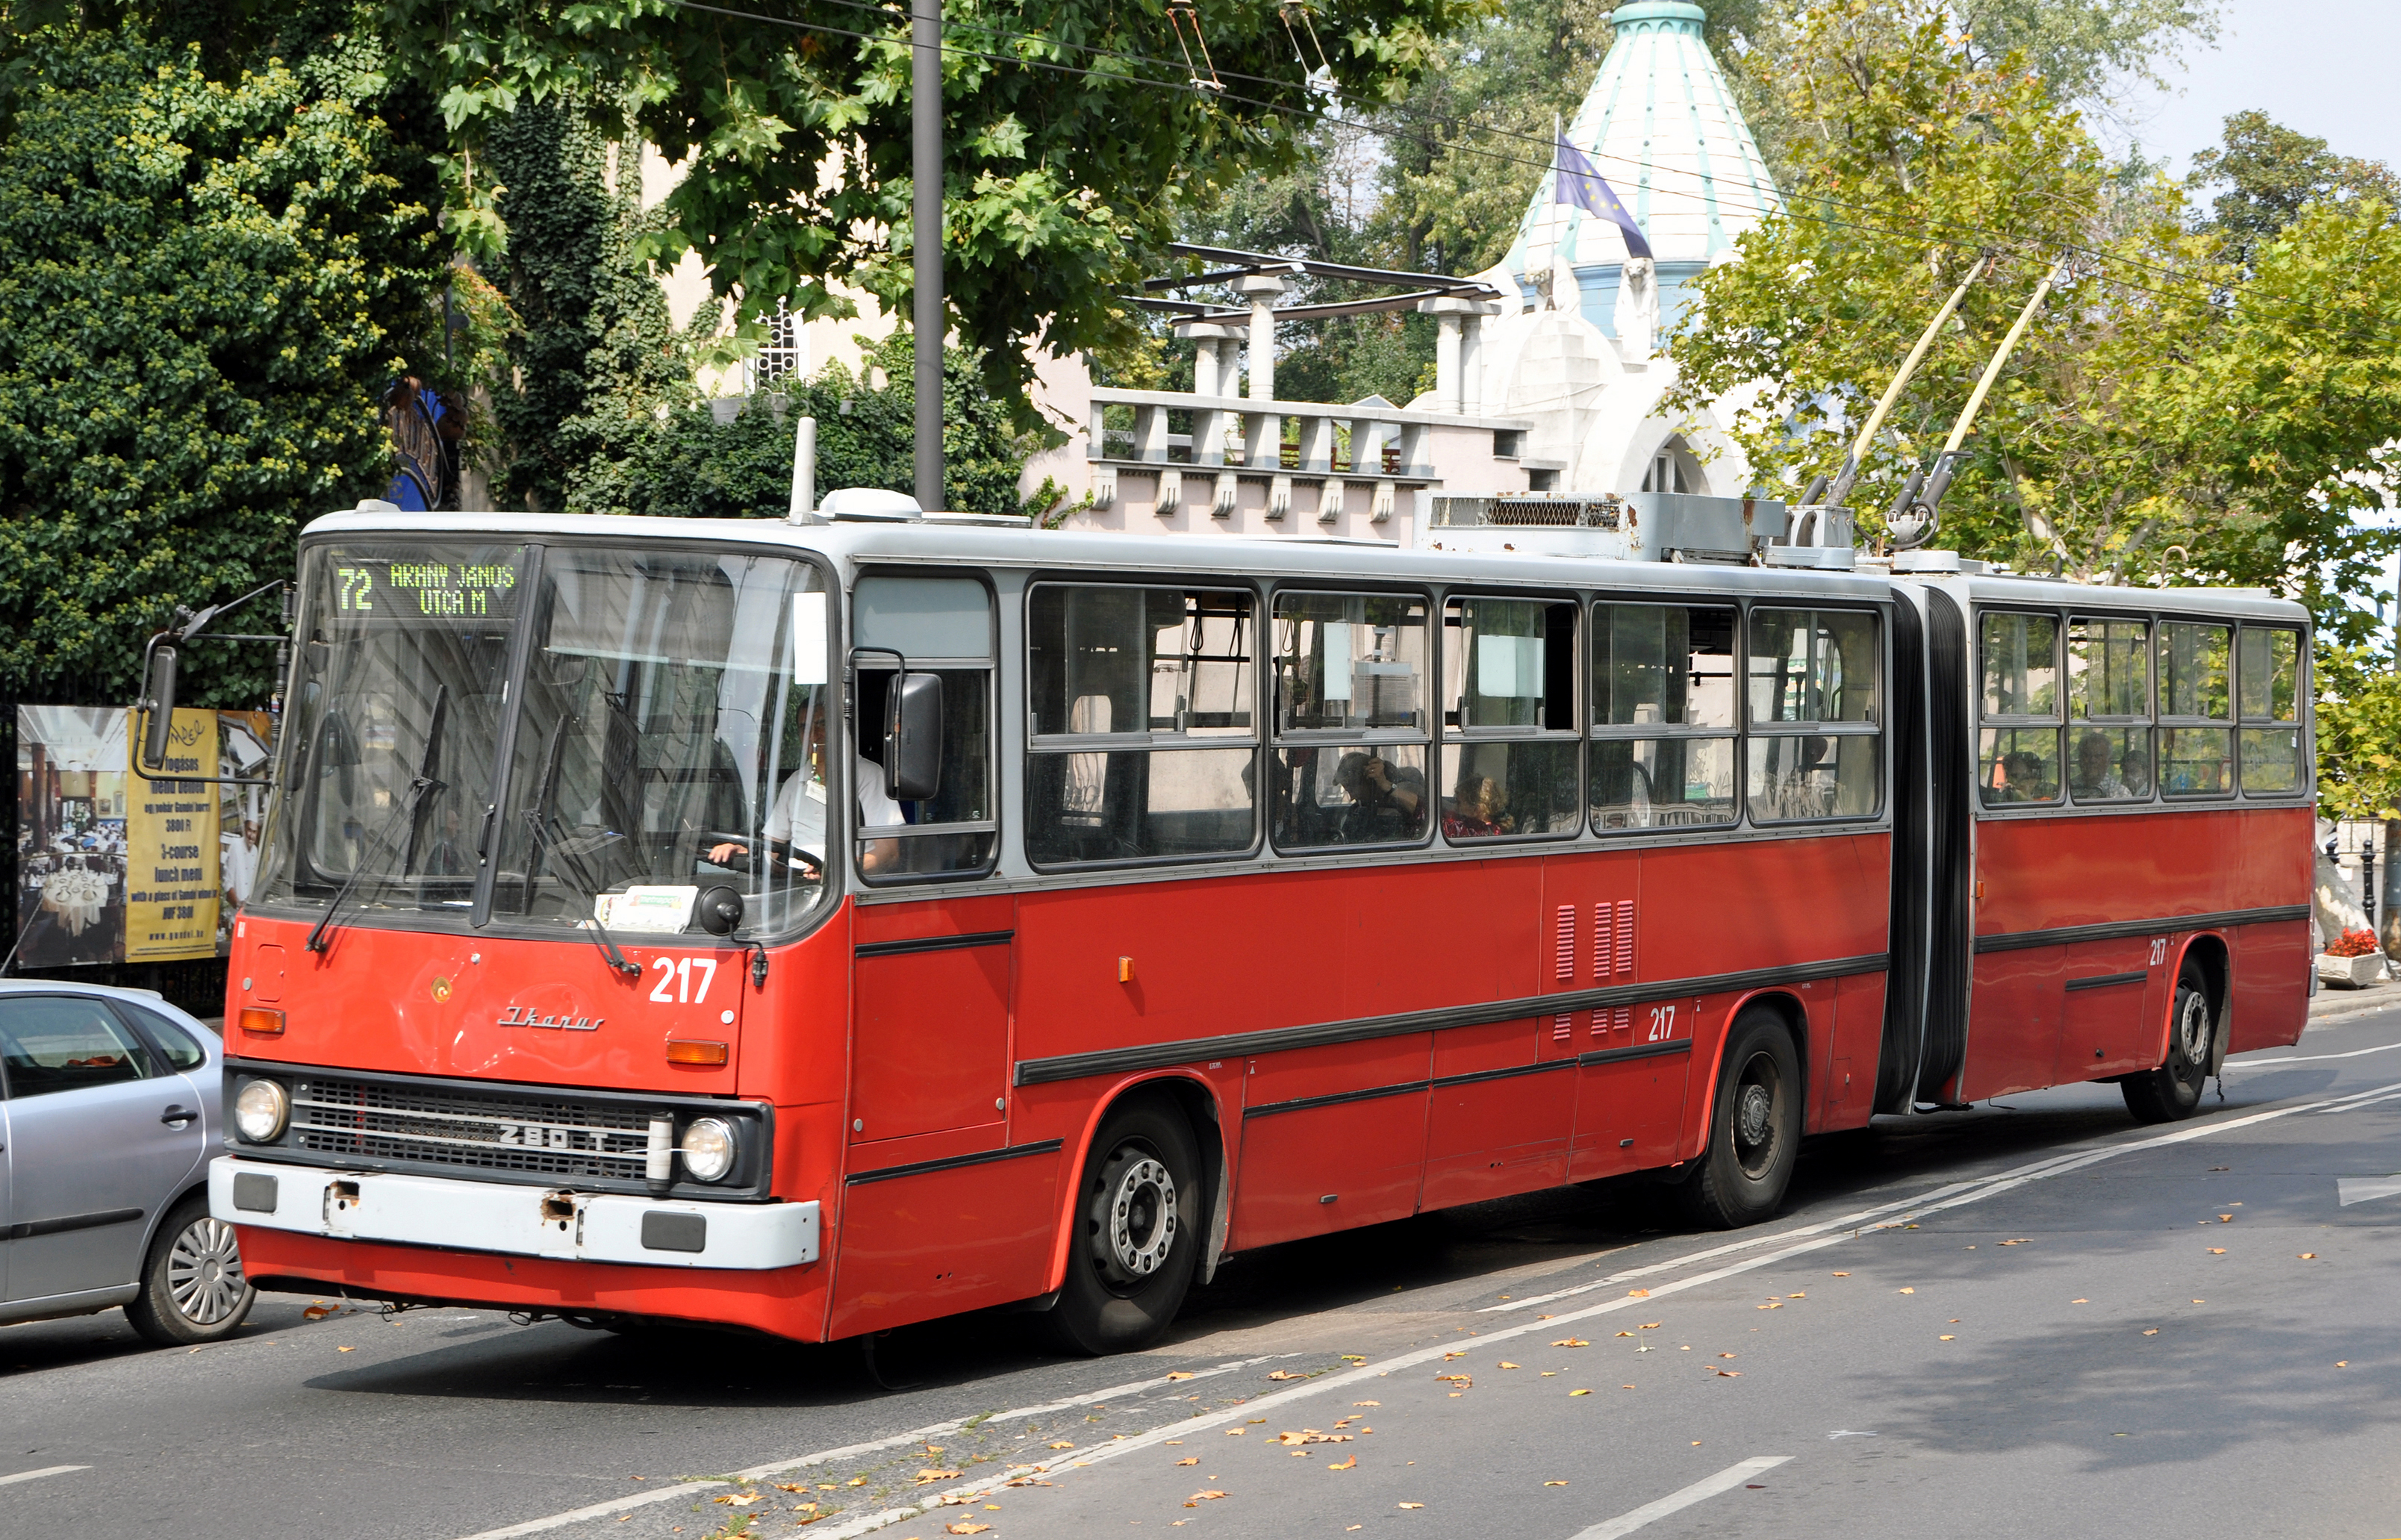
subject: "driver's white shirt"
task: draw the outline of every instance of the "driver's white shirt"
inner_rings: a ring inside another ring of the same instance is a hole
[[[787,841],[796,848],[822,859],[826,840],[827,792],[823,782],[806,768],[787,778],[769,814],[764,832],[767,839]],[[898,825],[905,821],[901,807],[885,791],[883,767],[861,756],[854,756],[854,777],[863,827]]]

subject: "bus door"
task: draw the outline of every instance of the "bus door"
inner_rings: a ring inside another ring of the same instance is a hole
[[[1653,1026],[1649,1004],[1630,1002],[1557,1013],[1544,1019],[1544,1053],[1576,1060],[1569,1181],[1582,1181],[1666,1162],[1681,1124],[1688,1053],[1646,1053],[1642,1045]],[[1583,991],[1633,984],[1640,978],[1637,968],[1641,856],[1630,850],[1550,863],[1544,891],[1546,983],[1552,989]],[[1682,1037],[1691,1037],[1688,1011]]]
[[[1055,1161],[1006,1159],[1014,979],[1015,900],[973,888],[992,869],[997,843],[993,736],[995,642],[992,595],[980,579],[961,576],[861,577],[854,590],[853,692],[855,825],[849,851],[858,884],[855,922],[846,1173],[833,1329],[840,1335],[1040,1293],[1052,1226]],[[933,673],[942,683],[942,756],[940,784],[929,799],[896,802],[883,793],[882,721],[902,656],[911,673]]]

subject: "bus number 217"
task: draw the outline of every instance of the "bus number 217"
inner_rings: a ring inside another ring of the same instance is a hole
[[[1651,1006],[1649,1030],[1645,1040],[1654,1042],[1671,1040],[1674,1036],[1676,1007],[1672,1005]]]
[[[661,974],[649,997],[658,1003],[703,1003],[719,965],[715,958],[687,956],[679,958],[656,957],[650,966]],[[693,987],[694,969],[698,970],[697,988]]]

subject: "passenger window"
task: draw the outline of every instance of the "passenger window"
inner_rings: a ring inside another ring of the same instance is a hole
[[[2230,628],[2223,626],[2164,621],[2159,626],[2156,651],[2159,701],[2161,791],[2169,797],[2221,796],[2232,792],[2234,784],[2233,732],[2230,680]]]
[[[1270,823],[1280,849],[1420,842],[1432,827],[1428,777],[1427,601],[1420,596],[1287,593],[1276,596],[1274,626],[1277,745],[1271,756]]]
[[[5,1067],[8,1096],[20,1099],[147,1078],[154,1072],[149,1052],[131,1029],[116,1019],[102,1000],[64,996],[18,996],[0,999],[0,1067]]]
[[[997,846],[992,733],[994,683],[991,597],[982,583],[968,577],[869,576],[859,579],[854,594],[855,717],[858,739],[854,767],[858,820],[855,848],[861,874],[871,882],[980,873],[990,869]],[[936,793],[923,800],[896,801],[886,792],[882,763],[884,714],[898,667],[894,652],[905,656],[910,672],[935,674],[942,685],[942,757]]]
[[[1101,584],[1041,584],[1029,597],[1027,627],[1029,709],[1034,736],[1027,774],[1026,853],[1036,865],[1200,858],[1246,853],[1255,845],[1255,615],[1253,596],[1243,592]]]
[[[2059,625],[2056,616],[1989,612],[1981,618],[1979,654],[1980,697],[1979,795],[1985,806],[2060,802],[2063,796],[2060,770]]]
[[[1866,612],[1759,609],[1749,612],[1748,667],[1749,716],[1745,782],[1749,817],[1760,823],[1873,817],[1881,807],[1881,746],[1877,717],[1878,632],[1876,616]]]
[[[1736,611],[1730,608],[1602,603],[1594,608],[1591,664],[1594,701],[1588,799],[1593,828],[1599,832],[1639,829],[1722,826],[1736,820]]]
[[[2239,750],[2243,791],[2252,795],[2289,795],[2302,789],[2301,739],[2298,722],[2300,637],[2297,630],[2245,626],[2242,631],[2237,690],[2241,722]]]
[[[1446,746],[1443,750],[1440,803],[1444,835],[1452,842],[1571,834],[1580,827],[1579,750],[1574,703],[1576,604],[1495,598],[1456,598],[1446,603],[1443,657]]]
[[[133,1019],[138,1028],[147,1036],[164,1058],[169,1067],[178,1071],[185,1071],[200,1067],[207,1061],[203,1050],[186,1030],[159,1012],[118,1002],[117,1009]]]
[[[2066,772],[2069,793],[2078,804],[2147,801],[2152,793],[2149,626],[2144,622],[2077,618],[2069,623],[2065,645],[2069,745]]]

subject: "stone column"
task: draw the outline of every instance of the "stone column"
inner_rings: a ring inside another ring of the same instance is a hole
[[[1460,296],[1444,296],[1420,301],[1418,310],[1436,316],[1439,326],[1436,350],[1436,410],[1450,415],[1480,415],[1481,379],[1481,331],[1483,317],[1499,313],[1501,307],[1497,301]]]
[[[1233,395],[1233,377],[1238,366],[1236,351],[1242,330],[1220,322],[1176,322],[1174,332],[1194,341],[1197,349],[1194,395],[1205,398],[1221,398]],[[1192,463],[1217,465],[1225,462],[1225,443],[1229,413],[1202,406],[1194,409],[1191,452]]]
[[[1284,280],[1273,274],[1259,273],[1238,280],[1237,288],[1249,300],[1251,308],[1248,342],[1249,372],[1247,396],[1257,403],[1274,400],[1275,324],[1272,302],[1284,291]],[[1281,418],[1269,413],[1248,413],[1244,419],[1245,464],[1275,470],[1281,461]]]

